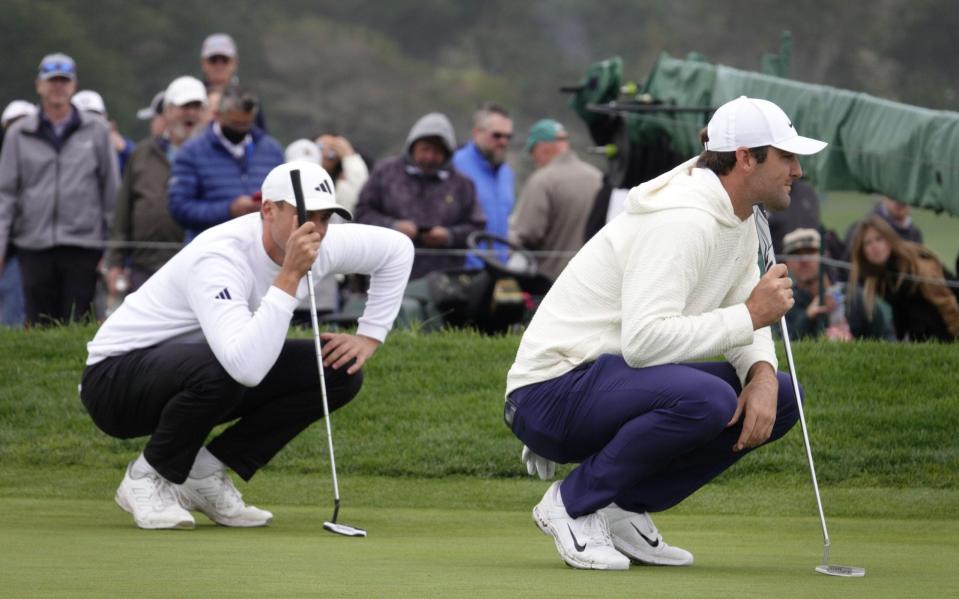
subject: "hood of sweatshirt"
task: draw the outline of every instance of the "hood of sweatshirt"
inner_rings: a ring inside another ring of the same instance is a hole
[[[409,133],[406,140],[404,151],[404,155],[409,156],[410,151],[414,142],[425,137],[439,137],[442,141],[446,148],[448,157],[451,157],[456,146],[454,129],[450,121],[444,114],[435,112],[425,115],[416,121]]]
[[[738,227],[743,223],[735,214],[728,194],[715,174],[705,169],[695,168],[698,157],[694,157],[665,173],[632,189],[629,193],[625,202],[625,212],[631,214],[643,214],[681,208],[701,210],[711,215],[723,226]]]

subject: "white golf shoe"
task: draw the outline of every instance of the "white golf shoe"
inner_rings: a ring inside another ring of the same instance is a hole
[[[613,544],[617,550],[629,557],[633,562],[652,565],[687,566],[693,564],[693,555],[686,550],[666,544],[647,513],[641,514],[624,510],[613,504],[598,511],[606,518]]]
[[[573,519],[565,509],[560,492],[560,480],[551,485],[540,502],[533,508],[533,520],[544,533],[553,537],[559,554],[567,565],[577,569],[627,570],[631,560],[614,548],[605,519],[599,512]]]
[[[201,512],[217,524],[233,527],[257,527],[269,525],[274,517],[272,513],[244,503],[241,494],[224,470],[204,478],[189,478],[182,484],[176,486],[176,492],[184,508]]]
[[[179,504],[173,485],[154,471],[139,478],[134,478],[131,473],[132,461],[127,469],[124,477],[116,492],[115,500],[119,507],[132,515],[137,526],[144,529],[193,529],[195,525],[194,517]]]

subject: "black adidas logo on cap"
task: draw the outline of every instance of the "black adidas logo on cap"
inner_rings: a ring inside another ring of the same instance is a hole
[[[329,184],[326,180],[322,180],[315,188],[316,191],[321,191],[331,195],[333,193]]]

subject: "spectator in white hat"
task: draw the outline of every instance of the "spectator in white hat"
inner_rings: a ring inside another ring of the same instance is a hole
[[[138,110],[136,114],[137,119],[149,121],[149,128],[151,136],[161,135],[165,129],[165,124],[163,116],[163,101],[165,90],[161,90],[155,94],[149,105]]]
[[[117,153],[119,167],[121,175],[124,171],[127,163],[133,151],[134,145],[133,140],[119,132],[116,121],[109,119],[104,100],[98,92],[91,90],[82,90],[75,93],[71,100],[72,104],[82,111],[95,114],[107,120],[111,129],[111,140]]]
[[[321,161],[320,150],[316,143],[308,139],[302,138],[296,140],[288,145],[284,152],[285,160],[288,162],[295,160],[304,160],[319,165]]]
[[[125,172],[117,199],[116,216],[110,240],[118,243],[131,242],[167,243],[177,245],[168,249],[141,247],[118,247],[108,252],[106,260],[107,268],[108,306],[114,309],[123,293],[133,293],[155,272],[175,254],[184,237],[184,231],[169,214],[167,189],[172,163],[181,146],[199,131],[203,123],[207,100],[205,86],[195,77],[184,76],[173,80],[165,91],[162,102],[165,126],[161,133],[144,139],[138,144],[130,160],[131,168]]]
[[[14,327],[22,326],[24,318],[24,303],[19,261],[12,251],[13,247],[7,247],[7,264],[0,275],[0,325]],[[38,110],[35,104],[22,100],[13,100],[4,110],[0,119],[0,148],[2,148],[2,141],[6,130],[18,120],[28,116],[35,116]]]
[[[238,54],[236,45],[231,36],[224,33],[216,33],[208,36],[204,41],[201,48],[201,66],[204,76],[204,82],[208,89],[222,90],[229,85],[238,83],[236,72],[238,64]]]
[[[109,233],[118,183],[117,160],[111,143],[109,127],[103,119],[76,109],[69,101],[77,87],[77,66],[70,56],[58,53],[45,56],[40,63],[35,86],[41,101],[39,114],[22,118],[7,132],[0,162],[0,272],[4,264],[8,242],[16,247],[19,256],[28,323],[36,324],[65,322],[85,318],[91,314],[103,244]],[[52,168],[55,163],[69,168]]]
[[[232,37],[225,33],[215,33],[206,37],[201,47],[201,67],[203,74],[203,81],[207,88],[208,94],[216,97],[217,101],[212,102],[215,110],[219,99],[226,88],[232,85],[238,85],[240,81],[237,72],[239,62],[238,49]],[[265,117],[261,104],[257,114],[255,124],[259,129],[266,130]]]
[[[550,486],[532,513],[540,530],[552,536],[563,560],[575,569],[627,569],[631,562],[677,566],[693,564],[692,553],[666,544],[649,515],[675,506],[756,448],[784,436],[799,418],[789,376],[780,373],[769,327],[793,306],[792,286],[784,265],[777,265],[761,278],[757,263],[758,237],[753,214],[754,202],[779,210],[788,205],[790,185],[803,174],[796,155],[817,153],[827,144],[799,136],[784,111],[769,101],[741,97],[718,108],[702,135],[705,152],[629,192],[623,212],[592,237],[562,272],[527,327],[507,379],[504,421],[527,448],[521,455],[529,472],[551,477],[552,462],[579,463],[564,479]],[[702,362],[698,359],[723,353],[726,361]]]

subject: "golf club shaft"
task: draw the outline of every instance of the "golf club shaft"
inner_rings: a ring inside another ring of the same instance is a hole
[[[780,324],[794,395],[796,400],[806,455],[811,475],[824,541],[824,551],[823,564],[827,564],[830,544],[827,526],[818,483],[804,412],[803,404],[801,399],[796,371],[785,316],[780,319]]]
[[[322,400],[332,475],[334,494],[334,510],[332,522],[335,523],[338,513],[340,501],[329,410],[320,337],[312,269],[312,265],[306,273],[310,306],[311,322],[314,336],[315,350],[320,383]],[[295,198],[298,220],[300,226],[306,223],[308,218],[299,169],[294,169],[289,172]]]
[[[322,349],[319,332],[319,328],[312,271],[310,270],[307,274],[310,301],[311,317],[320,383],[324,415],[332,475],[334,494],[334,511],[332,522],[336,521],[340,500],[331,427],[322,356]]]
[[[780,320],[780,326],[795,399],[797,406],[806,455],[813,485],[824,541],[824,552],[823,565],[828,564],[830,541],[815,468],[808,431],[804,415],[804,409],[800,393],[797,375],[792,352],[785,313]],[[767,218],[763,207],[759,204],[754,204],[754,214],[760,246],[763,253],[764,263],[766,271],[776,264],[775,253],[773,247]]]

